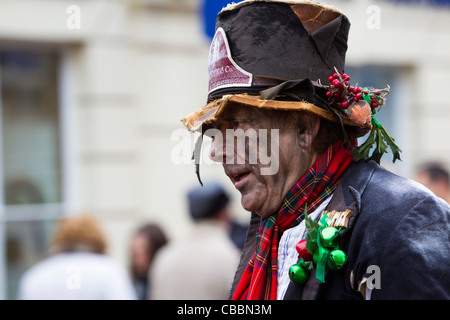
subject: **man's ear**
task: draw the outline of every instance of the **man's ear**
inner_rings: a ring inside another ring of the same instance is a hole
[[[302,114],[302,125],[298,127],[298,134],[300,147],[303,149],[311,149],[313,142],[317,135],[319,131],[320,127],[320,119],[316,115],[306,112]]]

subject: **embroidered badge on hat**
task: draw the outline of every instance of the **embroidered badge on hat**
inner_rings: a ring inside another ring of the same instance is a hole
[[[238,86],[241,87],[250,87],[252,83],[252,74],[239,67],[233,59],[231,53],[226,34],[223,28],[218,28],[210,46],[209,61],[209,65],[208,69],[209,73],[209,93],[218,89]]]

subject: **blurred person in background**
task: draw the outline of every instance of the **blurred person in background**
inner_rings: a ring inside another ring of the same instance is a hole
[[[238,249],[242,250],[244,246],[246,238],[248,226],[250,225],[246,224],[243,224],[235,219],[232,219],[231,224],[230,233],[230,237],[234,244]]]
[[[450,201],[450,175],[447,169],[442,165],[438,163],[431,162],[426,164],[425,164],[418,169],[414,178],[418,182],[422,184],[435,194],[437,196],[443,199],[449,203]]]
[[[229,196],[219,183],[209,183],[189,190],[187,195],[189,206],[189,212],[194,222],[192,229],[188,237],[177,242],[170,243],[159,251],[155,258],[151,273],[152,284],[151,291],[153,299],[219,300],[227,298],[239,259],[239,251],[229,237],[231,219],[229,205]]]
[[[148,223],[138,228],[131,239],[131,265],[132,279],[139,300],[146,300],[152,298],[148,289],[150,280],[148,276],[151,264],[152,264],[154,256],[160,248],[162,248],[167,242],[167,238],[161,227],[154,223]]]
[[[22,277],[19,285],[18,298],[24,300],[136,300],[136,295],[125,267],[112,258],[105,254],[107,245],[105,237],[96,220],[87,214],[77,217],[64,219],[59,222],[51,241],[50,256],[27,270]]]

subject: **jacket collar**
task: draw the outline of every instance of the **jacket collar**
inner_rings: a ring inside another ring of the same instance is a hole
[[[361,198],[374,172],[378,166],[374,161],[368,162],[360,161],[352,163],[343,176],[333,195],[333,196],[327,208],[328,211],[336,210],[337,211],[344,211],[347,209],[351,210],[353,214],[349,222],[348,230],[353,226],[361,210]]]

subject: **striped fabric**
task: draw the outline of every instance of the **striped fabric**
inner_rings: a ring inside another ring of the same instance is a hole
[[[233,296],[232,300],[275,300],[277,296],[277,261],[279,240],[284,231],[299,224],[304,217],[303,213],[306,203],[308,215],[312,212],[326,199],[333,193],[341,177],[353,159],[351,151],[343,146],[339,141],[327,149],[286,196],[278,213],[266,218],[262,218],[256,241],[256,250],[244,272]]]

